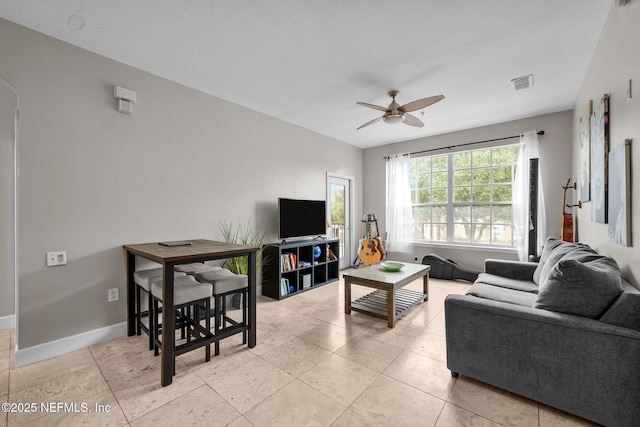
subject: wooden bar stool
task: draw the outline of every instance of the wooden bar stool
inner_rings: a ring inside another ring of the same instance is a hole
[[[186,276],[175,278],[174,285],[174,302],[176,321],[176,329],[180,328],[182,332],[182,337],[187,342],[175,345],[175,356],[188,351],[192,342],[199,339],[205,339],[211,337],[210,326],[210,320],[208,315],[210,308],[210,301],[212,294],[212,285],[208,283],[200,283],[191,276]],[[162,279],[151,282],[151,293],[153,297],[151,316],[157,319],[157,315],[162,298]],[[158,355],[161,344],[160,335],[162,328],[160,321],[156,320],[153,327],[154,355]],[[210,361],[210,344],[205,346],[205,361]],[[203,327],[200,322],[203,318],[206,323]],[[162,333],[173,333],[173,331],[165,331]],[[175,370],[175,359],[174,361],[174,372]]]
[[[145,332],[149,338],[149,350],[153,350],[153,334],[149,331],[153,331],[153,323],[155,320],[150,314],[150,310],[152,306],[152,296],[150,292],[150,285],[152,281],[162,280],[163,272],[163,267],[158,268],[142,270],[134,272],[134,282],[136,285],[136,292],[135,296],[136,302],[136,334],[141,336],[141,332]],[[174,275],[175,278],[187,276],[185,272],[176,272]],[[147,324],[143,323],[145,318],[147,319]]]
[[[227,323],[234,326],[239,325],[246,328],[248,325],[247,321],[246,298],[248,291],[248,279],[247,275],[237,275],[226,269],[220,268],[195,274],[195,278],[200,282],[212,284],[212,298],[214,306],[214,313],[213,311],[215,333],[219,334],[226,328]],[[242,322],[239,322],[227,316],[226,305],[226,296],[241,293]],[[243,335],[243,344],[247,343],[247,331],[245,328],[242,333]],[[219,355],[219,339],[215,343],[215,355]]]

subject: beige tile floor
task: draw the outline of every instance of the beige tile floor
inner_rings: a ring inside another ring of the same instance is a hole
[[[279,301],[259,296],[257,346],[251,350],[242,345],[240,337],[233,337],[222,342],[220,355],[205,364],[203,348],[179,357],[173,385],[160,387],[159,359],[148,350],[146,337],[122,337],[28,366],[12,369],[12,354],[15,338],[13,330],[0,330],[0,402],[37,403],[34,412],[0,413],[0,426],[156,426],[165,425],[242,426],[529,426],[583,426],[591,423],[543,405],[464,377],[453,379],[446,367],[446,355],[443,302],[448,293],[464,293],[469,285],[464,282],[431,279],[429,300],[399,320],[395,329],[387,329],[386,322],[357,312],[348,317],[343,310],[343,281],[338,282]],[[354,298],[367,293],[370,289],[354,286]],[[408,286],[420,291],[419,280]],[[48,405],[49,413],[39,406]]]

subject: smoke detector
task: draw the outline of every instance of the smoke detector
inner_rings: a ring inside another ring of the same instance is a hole
[[[523,76],[510,80],[514,83],[515,90],[521,90],[529,88],[529,87],[533,86],[533,75],[531,74],[529,75]]]

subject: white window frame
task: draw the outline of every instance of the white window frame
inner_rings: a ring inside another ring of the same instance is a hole
[[[454,156],[465,153],[470,153],[483,150],[491,150],[509,147],[514,148],[521,146],[517,143],[478,148],[478,149],[433,154],[429,156],[415,157],[411,159],[410,166],[410,173],[412,177],[411,183],[418,183],[418,175],[416,175],[415,162],[422,159],[447,156],[447,222],[446,220],[447,234],[446,241],[438,240],[434,240],[416,239],[414,234],[413,244],[442,245],[454,245],[474,247],[478,248],[489,247],[493,249],[515,249],[515,241],[512,230],[511,244],[499,243],[493,243],[493,232],[494,222],[492,213],[489,230],[490,230],[490,242],[474,243],[473,241],[463,242],[454,240],[455,227],[455,223],[454,207],[462,205],[468,205],[473,206],[474,202],[466,203],[454,202]],[[517,162],[517,153],[511,157],[511,165],[512,171],[511,184],[513,187],[513,183]],[[488,202],[476,202],[480,204],[494,206],[509,204],[508,202],[498,202],[490,201]],[[411,185],[412,200],[415,200],[417,189],[419,187]],[[414,209],[419,206],[429,205],[433,205],[432,201],[427,204],[411,202]],[[417,224],[417,216],[414,215],[414,231],[416,230]],[[495,167],[493,161],[493,152],[489,168]],[[470,217],[468,225],[473,225],[473,217]],[[473,191],[474,182],[470,182],[470,190]],[[501,185],[496,183],[490,182],[488,186]],[[513,218],[511,224],[513,229]],[[470,169],[473,171],[473,164]],[[476,184],[479,185],[487,185],[487,184]],[[505,224],[503,221],[499,224]]]

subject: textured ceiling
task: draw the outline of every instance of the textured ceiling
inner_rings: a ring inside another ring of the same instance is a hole
[[[611,0],[412,0],[406,1],[374,0],[323,1],[319,0],[180,0],[1,0],[0,17],[124,63],[342,141],[362,148],[571,109],[612,3]],[[357,127],[383,113],[357,105],[357,101],[387,106],[390,102],[387,91],[399,89],[398,104],[403,104],[419,98],[442,94],[446,99],[414,114],[425,122],[424,128],[378,123],[358,131]],[[533,87],[515,92],[511,79],[533,73]]]

